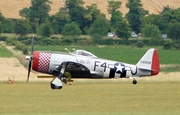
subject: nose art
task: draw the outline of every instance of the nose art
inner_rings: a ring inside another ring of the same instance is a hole
[[[46,52],[42,52],[36,51],[38,52],[34,52],[33,57],[33,64],[32,69],[39,72],[47,73],[49,68],[49,65],[50,61],[51,53]]]

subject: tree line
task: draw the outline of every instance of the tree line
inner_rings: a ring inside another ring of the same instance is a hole
[[[168,6],[164,6],[163,10],[157,14],[149,14],[147,10],[144,9],[141,0],[127,0],[126,7],[130,10],[124,17],[120,9],[122,2],[120,1],[114,1],[112,0],[108,1],[108,5],[107,10],[110,15],[110,20],[106,19],[106,15],[99,10],[96,4],[92,4],[88,6],[84,6],[85,2],[82,0],[65,0],[65,5],[59,8],[59,11],[53,15],[49,15],[51,0],[31,0],[31,6],[22,9],[18,12],[24,19],[11,19],[5,18],[1,12],[0,15],[0,33],[14,33],[20,37],[23,37],[30,33],[37,34],[44,37],[48,37],[54,34],[60,34],[64,36],[73,37],[77,37],[81,35],[90,35],[94,43],[96,43],[102,40],[103,36],[106,36],[108,32],[114,32],[117,36],[117,37],[121,38],[126,42],[131,36],[131,32],[133,31],[140,35],[141,37],[145,37],[151,39],[149,44],[154,45],[158,45],[162,44],[162,39],[161,35],[166,33],[171,40],[166,42],[167,46],[174,43],[178,43],[180,40],[180,8],[174,9]],[[180,47],[180,45],[176,44],[177,47]]]

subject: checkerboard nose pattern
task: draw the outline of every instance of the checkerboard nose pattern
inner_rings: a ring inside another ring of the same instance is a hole
[[[38,52],[34,52],[33,59],[33,64],[32,68],[33,70],[45,73],[48,73],[49,66],[51,55],[51,53],[43,52],[36,51]]]

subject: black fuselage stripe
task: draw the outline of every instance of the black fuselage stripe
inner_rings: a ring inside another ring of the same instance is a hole
[[[110,69],[109,76],[109,78],[114,78],[115,76],[115,70],[114,69]]]

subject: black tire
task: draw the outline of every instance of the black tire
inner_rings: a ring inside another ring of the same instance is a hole
[[[134,80],[132,82],[134,85],[138,83],[136,82],[138,81]]]

